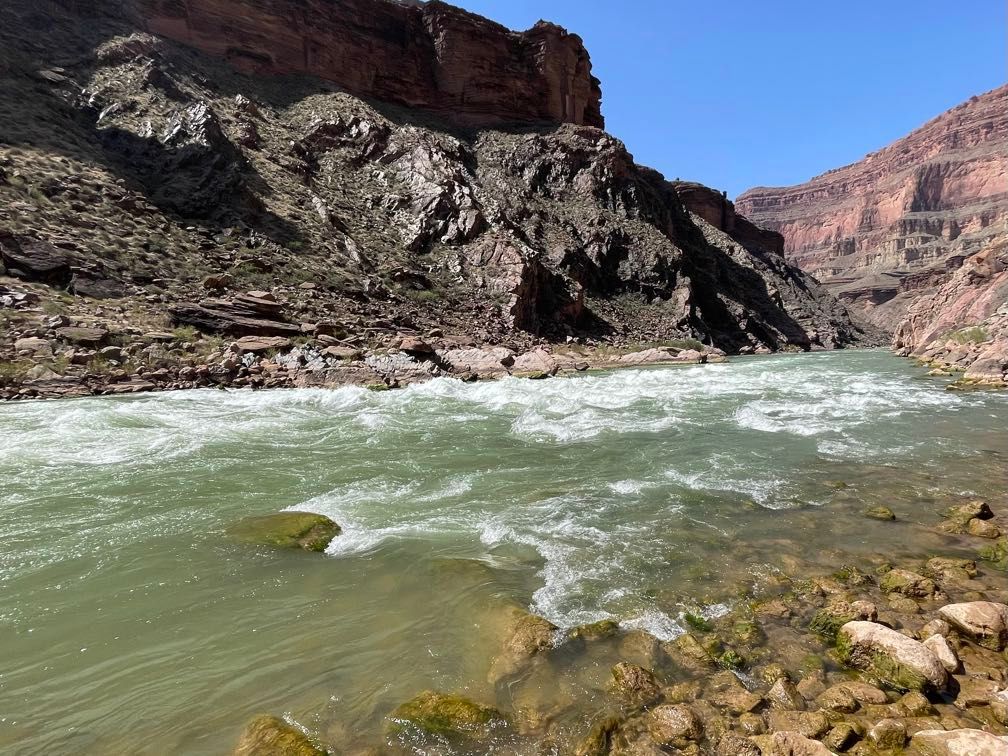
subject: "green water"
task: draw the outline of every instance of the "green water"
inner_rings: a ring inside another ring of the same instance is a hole
[[[516,602],[564,627],[609,617],[667,640],[682,631],[682,609],[698,604],[713,616],[728,609],[739,585],[791,556],[828,567],[851,555],[917,556],[943,543],[929,528],[941,503],[966,495],[1006,495],[1008,395],[947,393],[944,382],[884,352],[840,352],[732,360],[731,364],[628,370],[545,381],[507,380],[469,385],[442,379],[400,391],[375,393],[360,389],[241,392],[206,391],[0,405],[0,751],[15,753],[222,753],[232,747],[244,722],[261,711],[283,714],[346,752],[382,742],[388,711],[425,688],[459,691],[509,711],[529,706],[564,710],[564,727],[576,738],[598,707],[610,659],[582,660],[501,690],[487,683],[487,668],[498,647],[502,609]],[[325,556],[276,551],[232,543],[223,530],[242,517],[286,508],[324,512],[345,527]],[[874,502],[893,507],[901,519],[893,524],[865,520],[859,512]]]

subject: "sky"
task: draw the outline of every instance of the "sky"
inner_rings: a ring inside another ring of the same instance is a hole
[[[827,170],[851,163],[899,138],[949,108],[1006,82],[1006,0],[844,0],[840,2],[769,0],[451,0],[456,4],[518,30],[527,29],[542,17],[581,35],[591,56],[594,74],[601,80],[607,131],[624,141],[639,163],[659,169],[666,177],[699,181],[734,196],[753,186],[781,186],[800,183]]]

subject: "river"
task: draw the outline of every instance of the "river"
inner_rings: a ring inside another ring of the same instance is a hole
[[[1008,464],[1008,395],[947,392],[944,381],[884,351],[743,357],[726,364],[628,369],[543,381],[512,379],[471,384],[443,378],[397,391],[339,390],[199,391],[0,405],[0,751],[23,753],[223,753],[232,747],[244,722],[260,711],[284,714],[330,743],[380,744],[388,711],[425,688],[459,691],[509,710],[551,699],[579,702],[586,722],[600,696],[601,671],[539,675],[504,691],[487,683],[487,669],[500,643],[495,624],[501,606],[523,606],[563,628],[610,617],[665,641],[682,633],[687,608],[714,617],[729,610],[740,585],[776,568],[783,556],[828,568],[844,557],[923,554],[940,542],[931,527],[941,503],[965,496],[1004,497]],[[324,555],[252,547],[229,540],[225,530],[244,516],[286,509],[328,514],[345,529]],[[878,524],[860,513],[874,503],[892,507],[898,522]]]

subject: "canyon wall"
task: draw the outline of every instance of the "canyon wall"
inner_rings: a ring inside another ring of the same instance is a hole
[[[525,32],[514,32],[489,20],[436,0],[424,4],[385,0],[125,0],[146,30],[228,60],[236,69],[255,74],[308,74],[333,82],[353,94],[410,107],[434,111],[459,123],[482,126],[513,122],[566,122],[603,127],[600,83],[591,74],[591,60],[579,37],[543,20]]]
[[[968,256],[981,252],[1004,237],[1008,214],[1008,86],[1002,86],[953,108],[902,139],[856,163],[825,173],[802,185],[782,188],[753,188],[737,198],[738,211],[756,223],[783,234],[787,258],[817,278],[870,321],[892,332],[903,320],[913,302],[944,284]]]

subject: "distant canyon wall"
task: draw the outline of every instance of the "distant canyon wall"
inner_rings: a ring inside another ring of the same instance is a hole
[[[815,277],[870,321],[892,332],[904,319],[912,303],[946,283],[967,257],[985,250],[1003,238],[1008,217],[1008,86],[1002,86],[953,108],[902,139],[856,163],[826,173],[800,185],[782,188],[754,188],[737,197],[737,209],[757,224],[782,233],[787,257]]]

